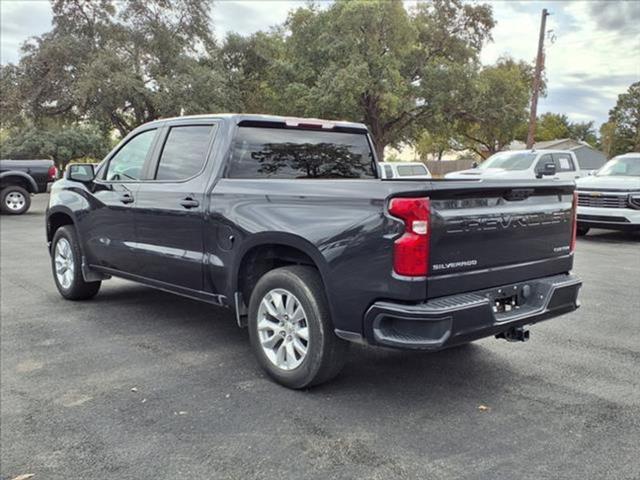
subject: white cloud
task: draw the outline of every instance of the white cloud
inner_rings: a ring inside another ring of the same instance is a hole
[[[224,0],[214,3],[213,12],[215,33],[219,39],[223,38],[227,32],[234,32],[246,35],[259,30],[265,30],[272,26],[282,23],[286,20],[289,11],[293,9],[307,5],[308,1],[300,0]]]
[[[565,113],[575,121],[593,120],[598,125],[607,120],[608,110],[614,106],[618,95],[626,90],[630,84],[640,79],[640,2],[578,2],[493,2],[495,16],[499,24],[494,31],[494,43],[489,45],[482,53],[483,63],[493,63],[500,54],[506,53],[515,57],[533,61],[536,54],[541,10],[547,6],[552,14],[547,20],[547,30],[553,30],[554,42],[546,41],[546,74],[549,92],[547,97],[540,100],[539,111]]]
[[[4,64],[17,62],[20,57],[20,45],[31,37],[50,31],[52,14],[49,2],[40,0],[26,0],[18,1],[0,0],[0,63]]]

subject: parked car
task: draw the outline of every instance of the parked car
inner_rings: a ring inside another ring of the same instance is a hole
[[[418,162],[379,162],[380,176],[384,179],[420,178],[425,179],[432,178],[431,174],[425,164]]]
[[[371,139],[364,124],[237,114],[184,117],[150,122],[131,132],[94,171],[93,165],[70,165],[64,178],[53,185],[45,220],[54,281],[62,297],[73,300],[88,299],[98,294],[102,281],[114,276],[232,309],[240,326],[248,326],[250,341],[258,362],[273,379],[290,388],[301,388],[324,382],[339,373],[351,342],[399,348],[435,351],[494,335],[514,341],[528,339],[528,325],[576,310],[580,280],[572,274],[575,225],[574,182],[552,181],[471,182],[436,180],[380,180]]]
[[[499,152],[491,156],[474,168],[446,174],[444,178],[453,179],[491,179],[502,180],[533,179],[545,177],[562,180],[573,180],[587,174],[580,170],[575,155],[572,151],[560,150],[514,150]]]
[[[590,228],[599,228],[631,231],[640,229],[640,153],[627,153],[613,158],[592,176],[582,178],[577,181],[578,207],[578,235],[586,235]]]
[[[31,203],[31,195],[46,192],[49,182],[55,181],[57,177],[57,170],[52,160],[0,160],[0,208],[3,213],[18,215],[27,212]]]

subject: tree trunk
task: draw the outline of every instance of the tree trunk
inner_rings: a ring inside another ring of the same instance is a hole
[[[384,160],[384,152],[386,145],[381,141],[378,139],[374,138],[374,148],[376,153],[377,161],[379,162],[383,162]]]
[[[384,162],[384,150],[388,142],[385,141],[384,131],[383,126],[380,120],[378,100],[366,92],[362,94],[361,103],[364,109],[364,122],[369,128],[372,138],[378,162]]]

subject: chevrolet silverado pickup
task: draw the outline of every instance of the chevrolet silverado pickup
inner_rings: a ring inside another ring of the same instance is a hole
[[[26,213],[30,207],[31,201],[31,195],[46,192],[49,182],[55,181],[57,177],[57,170],[52,160],[0,160],[0,210],[4,213],[15,215]]]
[[[375,152],[364,124],[257,115],[226,114],[163,119],[142,125],[128,135],[99,165],[71,165],[62,179],[53,185],[45,219],[54,282],[62,296],[71,300],[89,299],[97,294],[103,281],[114,276],[231,309],[240,327],[246,327],[258,363],[275,381],[292,388],[303,388],[332,379],[341,369],[351,342],[396,348],[436,351],[490,336],[516,341],[528,339],[529,325],[576,310],[580,280],[571,274],[576,230],[576,201],[573,181],[544,180],[383,180],[378,177]]]

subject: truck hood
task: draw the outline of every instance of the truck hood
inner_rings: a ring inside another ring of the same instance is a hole
[[[601,189],[605,190],[636,191],[640,191],[640,177],[626,176],[628,177],[620,176],[588,176],[576,180],[577,189],[596,190]]]
[[[469,169],[450,173],[445,175],[445,178],[452,179],[528,179],[532,179],[532,176],[529,170],[514,171],[501,168],[492,168],[482,169],[477,168],[473,169]]]

